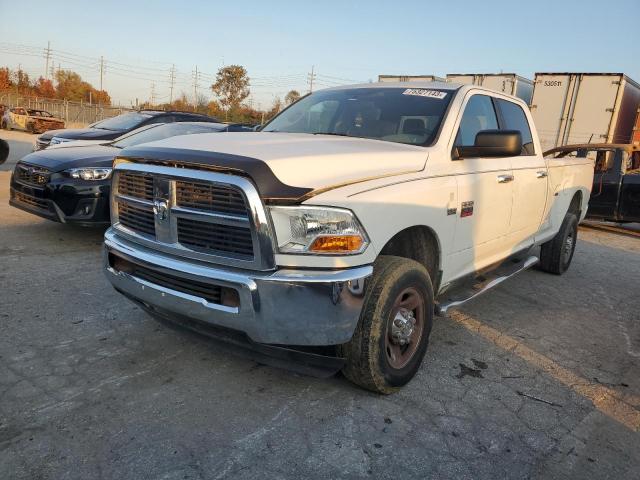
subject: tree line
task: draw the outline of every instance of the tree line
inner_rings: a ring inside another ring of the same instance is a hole
[[[141,107],[146,108],[154,108],[166,110],[174,110],[193,111],[201,113],[205,113],[225,121],[256,124],[264,122],[274,116],[285,107],[301,98],[301,94],[296,90],[289,91],[283,99],[275,97],[271,106],[266,109],[258,109],[246,101],[250,94],[250,79],[245,68],[239,65],[229,65],[219,69],[216,75],[216,80],[210,87],[215,98],[209,102],[204,94],[199,96],[191,101],[184,92],[173,102],[153,105],[149,102],[145,102]]]
[[[258,109],[246,101],[250,94],[250,79],[245,68],[239,65],[229,65],[219,69],[216,75],[216,80],[210,87],[215,98],[210,101],[203,93],[194,98],[189,98],[184,92],[170,103],[153,104],[147,100],[139,108],[190,111],[208,114],[225,121],[257,124],[265,122],[287,106],[301,98],[301,94],[296,90],[290,90],[282,99],[276,96],[271,106],[266,109]],[[0,69],[0,91],[12,91],[20,95],[41,97],[53,99],[64,99],[102,105],[111,105],[111,99],[107,91],[97,89],[82,79],[80,75],[70,70],[58,70],[55,74],[55,81],[41,77],[32,81],[27,73],[20,69],[13,71],[5,67]]]
[[[111,99],[107,91],[97,89],[87,82],[82,80],[80,75],[70,70],[59,70],[54,74],[55,82],[41,76],[33,81],[27,73],[20,69],[12,70],[4,66],[0,71],[0,91],[11,91],[20,95],[42,97],[50,99],[62,99],[72,101],[81,101],[93,104],[104,105],[111,105]]]

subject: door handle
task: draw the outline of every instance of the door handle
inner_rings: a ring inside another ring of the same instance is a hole
[[[538,171],[536,174],[537,178],[546,178],[548,175],[549,174],[545,171]]]
[[[514,180],[514,176],[512,175],[498,175],[497,177],[498,183],[506,183],[510,182]]]

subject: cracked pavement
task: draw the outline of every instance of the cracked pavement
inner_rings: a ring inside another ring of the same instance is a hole
[[[71,228],[41,219],[7,206],[9,173],[0,171],[0,321],[0,479],[87,479],[418,478],[493,479],[599,478],[636,479],[640,468],[640,432],[633,426],[640,413],[640,313],[637,287],[640,283],[640,240],[582,229],[572,268],[562,278],[529,270],[444,318],[436,318],[427,356],[417,377],[397,395],[379,396],[356,388],[342,378],[316,379],[258,364],[231,346],[156,322],[112,290],[101,271],[101,230]],[[610,394],[613,403],[599,402],[602,392]],[[620,416],[619,405],[632,416]],[[19,140],[29,135],[11,133]]]

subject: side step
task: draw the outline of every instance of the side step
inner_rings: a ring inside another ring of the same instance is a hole
[[[438,299],[435,311],[436,315],[445,316],[449,309],[461,305],[485,292],[521,272],[530,268],[539,262],[539,258],[535,256],[530,256],[524,260],[516,261],[507,261],[503,263],[494,270],[477,276],[463,283],[444,292]]]

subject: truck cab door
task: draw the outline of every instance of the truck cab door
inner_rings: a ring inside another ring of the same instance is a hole
[[[622,182],[622,163],[624,152],[620,149],[593,150],[586,153],[586,156],[595,159],[594,177],[588,210],[588,215],[592,217],[615,220],[617,216],[618,203],[620,196],[620,190]]]
[[[510,223],[513,197],[513,175],[510,158],[465,158],[451,161],[451,168],[457,179],[458,191],[457,220],[450,265],[453,278],[471,273],[504,258],[508,248],[506,241]],[[494,106],[490,96],[479,94],[473,94],[465,99],[462,115],[457,128],[453,146],[472,146],[479,131],[499,128]]]
[[[544,215],[548,194],[548,178],[547,166],[541,152],[536,152],[529,121],[525,112],[521,106],[516,103],[500,98],[494,98],[497,113],[501,129],[521,131],[523,147],[520,155],[510,158],[514,177],[513,188],[513,205],[507,240],[514,250],[519,250],[533,244],[535,235],[539,231]]]

